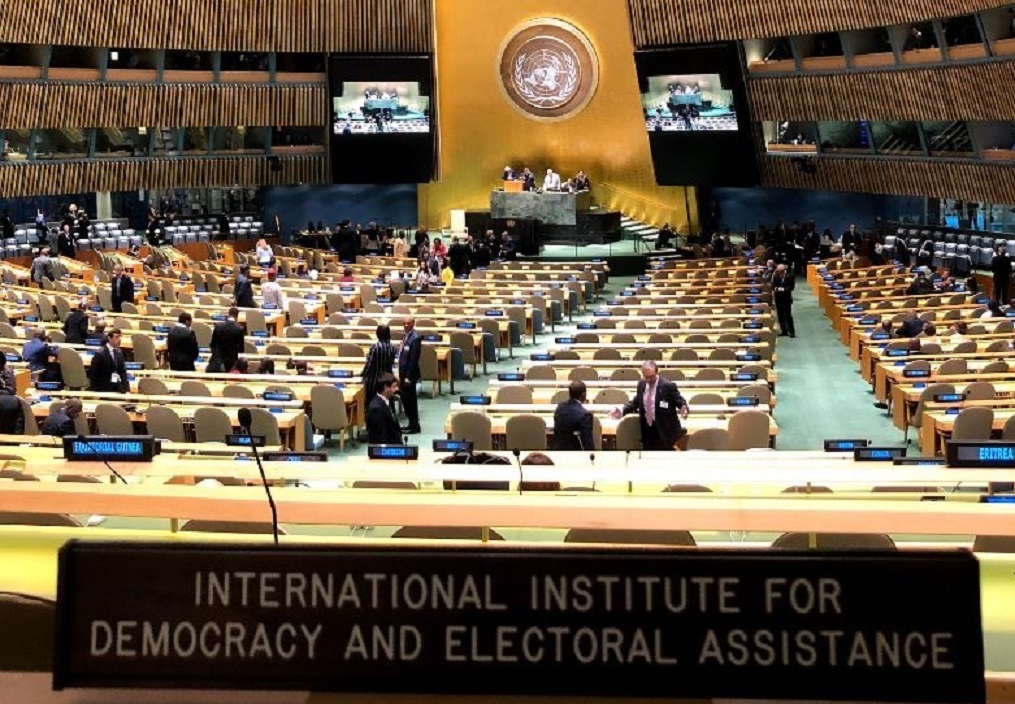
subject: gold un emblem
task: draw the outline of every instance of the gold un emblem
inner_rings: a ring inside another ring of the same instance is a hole
[[[519,28],[507,39],[500,52],[499,71],[502,86],[509,101],[529,117],[544,120],[559,120],[569,118],[584,108],[594,95],[598,81],[598,60],[592,45],[582,32],[570,24],[559,20],[543,18],[531,21]]]

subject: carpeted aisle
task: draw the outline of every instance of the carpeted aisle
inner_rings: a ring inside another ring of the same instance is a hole
[[[795,339],[784,337],[777,338],[777,373],[775,417],[780,429],[776,448],[783,450],[821,450],[824,438],[866,438],[877,444],[901,445],[902,433],[893,427],[885,411],[873,408],[874,397],[860,377],[858,365],[850,359],[847,350],[831,327],[809,285],[800,277],[794,295],[794,319],[797,335]]]

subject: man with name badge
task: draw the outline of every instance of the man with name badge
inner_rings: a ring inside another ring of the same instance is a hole
[[[656,361],[645,361],[642,366],[643,379],[638,382],[636,394],[622,409],[615,409],[610,416],[616,419],[633,412],[638,412],[640,420],[642,445],[644,450],[673,450],[677,443],[686,436],[686,432],[681,426],[680,419],[688,417],[689,407],[674,383],[658,375]]]
[[[129,389],[124,356],[120,349],[121,337],[121,331],[115,328],[109,331],[106,344],[97,351],[93,357],[90,367],[90,390],[97,392],[108,392],[127,393]]]

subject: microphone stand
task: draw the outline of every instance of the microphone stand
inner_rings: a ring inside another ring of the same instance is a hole
[[[118,479],[124,484],[128,484],[125,478],[116,470],[112,466],[107,459],[104,458],[101,460],[110,473]],[[77,441],[84,443],[89,449],[95,452],[95,447],[84,435],[78,435]]]
[[[279,534],[277,510],[270,488],[263,465],[256,447],[256,443],[251,432],[250,423],[241,426],[248,436],[256,464],[262,481],[262,485],[265,491],[271,512],[271,519],[274,544],[277,546],[279,542]]]
[[[518,467],[519,481],[518,493],[522,496],[523,490],[523,470],[522,465],[520,459],[520,450],[516,448],[511,451],[515,459],[516,463]]]

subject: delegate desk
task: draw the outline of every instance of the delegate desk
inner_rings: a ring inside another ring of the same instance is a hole
[[[954,413],[966,407],[984,406],[994,408],[1012,406],[1015,393],[1015,374],[972,374],[940,375],[928,382],[914,383],[911,379],[904,383],[896,383],[892,388],[892,408],[893,424],[899,429],[904,431],[911,420],[925,388],[930,384],[947,383],[953,385],[955,394],[964,395],[969,385],[976,382],[988,382],[994,387],[995,398],[986,400],[965,400],[947,403],[930,400],[925,404],[925,409],[931,410],[950,409]]]
[[[934,373],[938,366],[949,359],[966,359],[968,368],[975,370],[992,361],[1005,361],[1011,368],[1015,363],[1015,355],[1009,350],[1004,352],[952,353],[914,355],[912,358],[905,356],[894,358],[890,361],[877,360],[874,366],[873,389],[876,399],[880,402],[886,402],[892,397],[892,385],[909,381],[905,376],[905,367],[910,361],[925,360],[931,362],[931,376],[916,381],[931,383],[935,381],[949,381],[939,377]]]
[[[590,210],[591,205],[591,195],[587,192],[572,193],[560,192],[527,192],[513,193],[501,191],[492,191],[490,201],[491,217],[495,219],[533,219],[545,224],[573,226],[577,224],[577,212]]]

